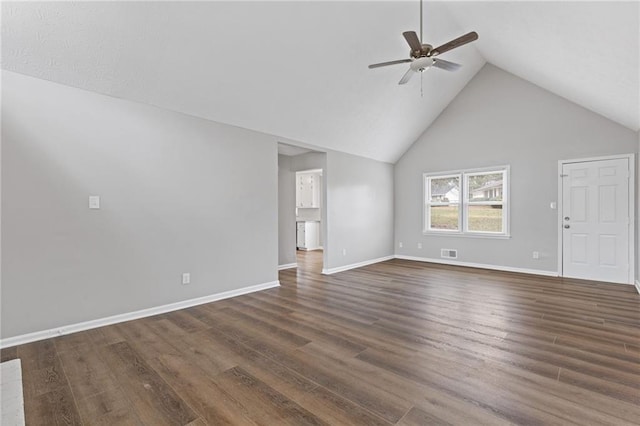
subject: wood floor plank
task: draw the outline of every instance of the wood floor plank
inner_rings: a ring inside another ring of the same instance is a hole
[[[52,339],[47,339],[23,345],[17,347],[17,354],[20,359],[24,369],[29,370],[46,368],[51,366],[55,363],[57,356],[55,345]]]
[[[84,424],[99,425],[134,425],[138,426],[144,424],[137,415],[127,395],[120,387],[106,386],[102,392],[85,397],[79,399],[77,403],[82,420]]]
[[[81,425],[82,422],[70,390],[68,386],[63,386],[44,394],[30,397],[29,402],[25,401],[25,420],[27,425],[63,425],[67,426],[74,425]]]
[[[311,352],[294,351],[290,353],[280,353],[277,358],[281,362],[300,374],[327,388],[331,391],[347,399],[356,403],[392,423],[397,422],[406,412],[410,408],[410,404],[402,397],[395,393],[390,392],[388,380],[385,387],[379,388],[368,386],[365,383],[371,371],[367,371],[361,364],[359,369],[355,369],[353,365],[349,366],[338,365],[333,359],[327,359],[321,356],[314,356]],[[378,375],[383,375],[382,371],[378,371]],[[272,350],[271,353],[277,353],[277,350]]]
[[[270,425],[326,425],[321,419],[278,392],[240,367],[236,367],[215,377],[214,381],[240,402],[246,409],[250,411],[253,417],[260,420],[259,424]]]
[[[144,358],[149,359],[156,357],[162,354],[179,354],[180,350],[170,344],[158,334],[150,328],[154,321],[147,319],[142,319],[122,324],[118,324],[117,328],[126,339],[125,343],[129,345]]]
[[[159,320],[149,324],[149,329],[151,330],[166,342],[180,351],[166,350],[163,353],[185,357],[191,362],[210,374],[217,374],[227,370],[238,365],[239,361],[233,354],[222,350],[219,345],[216,346],[212,345],[206,334],[207,330],[194,333],[186,333],[172,322],[165,320]],[[157,352],[156,356],[162,355]]]
[[[4,362],[18,358],[17,347],[13,346],[15,347],[5,348],[4,348],[0,350],[0,362]]]
[[[561,370],[558,377],[560,381],[578,386],[624,401],[640,406],[640,391],[638,388],[638,382],[632,382],[635,386],[629,386],[609,380],[596,377],[566,368]]]
[[[297,373],[284,364],[276,362],[268,356],[268,353],[262,353],[255,349],[256,345],[252,345],[239,342],[214,329],[210,329],[203,338],[209,343],[212,343],[215,347],[233,355],[239,365],[257,378],[265,382],[278,391],[293,398],[298,394],[306,393],[318,387],[318,384]]]
[[[451,424],[428,413],[418,408],[413,407],[401,420],[398,424],[400,426],[421,426],[425,425],[442,426],[447,426]]]
[[[121,387],[131,400],[137,415],[145,424],[186,424],[194,420],[198,417],[180,397],[149,365],[127,342],[120,342],[105,347],[101,353],[103,358],[115,374]]]
[[[57,356],[52,359],[48,366],[37,369],[27,369],[23,375],[23,381],[24,393],[28,396],[39,396],[59,389],[68,387],[68,383],[60,360]]]
[[[242,327],[246,334],[250,338],[261,338],[265,336],[285,346],[294,348],[302,346],[310,342],[310,340],[288,331],[281,327],[276,326],[257,318],[245,314],[240,311],[229,308],[221,312],[221,316],[231,325],[235,327]]]
[[[102,359],[93,345],[85,344],[81,344],[68,351],[64,352],[60,355],[61,362],[73,393],[79,399],[86,398],[104,392],[105,389],[118,388],[117,381],[106,363]]]
[[[205,424],[220,425],[252,425],[259,424],[251,420],[250,414],[245,407],[211,379],[216,375],[208,376],[206,372],[182,358],[171,355],[163,355],[158,359],[152,361],[152,365],[161,375],[185,400],[194,409]]]
[[[125,341],[126,337],[121,334],[118,330],[116,325],[112,325],[90,330],[86,332],[89,338],[95,346],[99,347]]]
[[[77,346],[81,345],[85,345],[90,341],[89,333],[85,331],[81,331],[83,332],[74,333],[54,338],[53,341],[58,355],[68,351],[73,351]]]
[[[203,420],[202,418],[199,418],[191,422],[187,425],[185,426],[206,426],[208,423]]]
[[[357,404],[330,391],[321,385],[311,390],[296,396],[296,402],[309,411],[313,413],[329,424],[334,425],[356,425],[379,426],[386,426],[392,424]]]
[[[471,401],[480,406],[509,421],[519,424],[544,424],[553,423],[555,418],[566,424],[588,424],[601,415],[590,408],[577,406],[555,398],[545,398],[546,394],[541,386],[536,392],[529,392],[527,388],[532,386],[532,383],[522,384],[518,378],[507,373],[513,369],[496,365],[488,364],[481,368],[459,366],[457,367],[447,366],[447,361],[429,356],[424,357],[420,354],[416,354],[411,358],[369,350],[357,356],[358,358],[391,371],[409,379],[430,385],[455,397]],[[601,424],[622,424],[622,420],[616,418],[613,422]],[[487,394],[483,389],[490,384],[492,392]],[[571,413],[569,417],[559,417],[564,411]],[[537,395],[540,399],[539,403],[532,403]],[[561,403],[559,408],[555,409],[554,404]],[[518,370],[524,374],[524,370]],[[571,392],[570,388],[565,392]]]
[[[313,323],[307,324],[297,321],[293,321],[289,314],[293,313],[288,310],[283,314],[274,314],[268,310],[262,310],[262,304],[253,300],[248,300],[237,301],[241,305],[237,308],[247,307],[240,312],[239,310],[234,310],[235,313],[259,318],[266,323],[279,327],[285,330],[296,334],[306,339],[317,343],[320,342],[325,345],[334,347],[337,350],[344,351],[345,354],[351,354],[355,355],[367,347],[358,344],[349,339],[346,339],[329,332],[324,331]]]
[[[172,322],[177,326],[186,332],[192,332],[202,330],[208,328],[208,325],[199,320],[186,312],[180,311],[175,311],[170,313],[161,315],[154,317],[154,319],[166,319]]]

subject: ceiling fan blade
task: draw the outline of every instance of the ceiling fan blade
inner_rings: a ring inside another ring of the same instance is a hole
[[[392,65],[398,64],[411,62],[413,60],[409,59],[401,59],[403,60],[398,60],[380,63],[374,64],[369,65],[368,68],[371,69]]]
[[[407,31],[407,32],[403,32],[403,35],[410,47],[412,51],[417,52],[422,52],[422,45],[415,31]]]
[[[461,69],[462,65],[452,62],[436,58],[434,58],[433,67],[436,67],[444,70],[451,71],[457,71],[460,67]]]
[[[398,84],[401,85],[406,84],[411,78],[415,72],[410,68],[404,75],[401,79]]]
[[[461,46],[465,44],[469,43],[478,39],[478,34],[475,32],[471,32],[459,37],[431,50],[430,56],[435,56],[437,55]]]

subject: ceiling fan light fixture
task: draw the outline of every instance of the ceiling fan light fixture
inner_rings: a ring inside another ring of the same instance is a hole
[[[422,57],[415,60],[410,64],[410,68],[414,71],[418,71],[423,72],[433,66],[434,62],[435,62],[433,58],[427,57]]]

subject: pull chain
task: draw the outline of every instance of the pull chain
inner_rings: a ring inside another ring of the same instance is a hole
[[[420,83],[421,87],[420,88],[421,98],[423,98],[423,71],[421,71],[420,74],[421,75],[420,79]]]

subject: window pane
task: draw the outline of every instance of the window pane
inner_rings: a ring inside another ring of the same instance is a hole
[[[460,196],[460,176],[453,176],[455,177],[431,178],[429,180],[430,196],[431,194],[430,202],[459,202]]]
[[[503,205],[468,205],[467,230],[474,232],[503,232],[502,225]]]
[[[479,201],[503,201],[503,172],[498,173],[486,174],[468,175],[468,198],[470,202]]]
[[[459,205],[455,204],[449,205],[434,205],[430,206],[430,229],[434,230],[458,230],[459,210]]]

